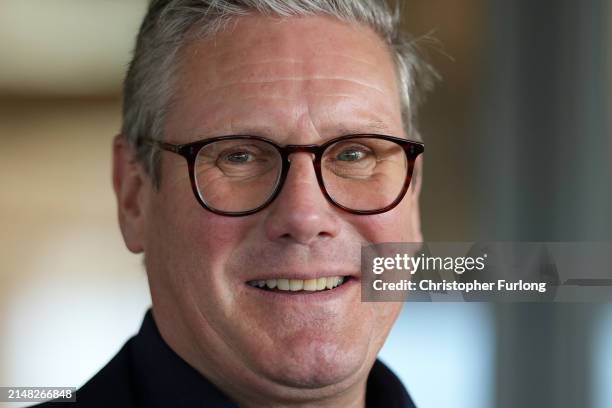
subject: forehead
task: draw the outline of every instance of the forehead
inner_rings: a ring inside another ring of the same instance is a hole
[[[263,133],[271,137],[285,137],[305,131],[314,132],[322,136],[351,132],[368,131],[368,127],[397,132],[401,122],[398,88],[393,61],[389,48],[373,30],[363,25],[346,23],[324,16],[276,18],[253,15],[237,18],[227,28],[211,38],[192,40],[182,49],[173,106],[168,119],[173,134],[177,133],[189,139],[201,137],[207,133]]]

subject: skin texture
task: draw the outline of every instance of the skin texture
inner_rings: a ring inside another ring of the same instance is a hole
[[[192,196],[185,159],[168,152],[162,153],[162,183],[157,191],[121,135],[114,142],[114,184],[118,199],[120,225],[127,247],[135,253],[143,252],[153,300],[154,316],[163,338],[179,355],[242,406],[321,406],[356,407],[365,405],[365,382],[374,360],[400,310],[400,303],[361,303],[359,280],[360,246],[383,241],[421,241],[418,203],[421,164],[418,160],[410,190],[396,209],[379,215],[361,216],[346,213],[327,202],[319,189],[309,154],[295,153],[284,188],[273,204],[255,215],[233,218],[216,215],[203,209]],[[250,16],[238,18],[231,28],[210,39],[192,41],[182,49],[175,99],[165,125],[165,141],[183,143],[226,134],[255,134],[273,139],[280,144],[316,144],[347,133],[381,133],[405,137],[401,119],[397,80],[390,52],[374,32],[367,27],[347,24],[325,17],[279,18]],[[324,295],[273,296],[247,285],[246,281],[279,276],[307,278],[335,275],[353,275],[354,281]]]

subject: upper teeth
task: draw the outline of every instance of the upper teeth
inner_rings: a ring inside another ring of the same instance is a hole
[[[266,287],[273,289],[275,288],[281,291],[319,291],[336,287],[344,282],[344,277],[336,276],[331,277],[324,277],[306,280],[298,279],[279,279],[257,280],[249,281],[248,284],[252,286],[261,288]]]

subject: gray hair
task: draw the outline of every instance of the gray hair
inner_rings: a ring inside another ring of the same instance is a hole
[[[162,140],[164,119],[172,101],[173,82],[176,78],[176,58],[188,35],[203,36],[212,36],[234,18],[254,13],[283,17],[317,15],[327,15],[346,22],[369,25],[386,42],[393,54],[400,86],[403,126],[412,139],[420,139],[416,124],[416,112],[425,92],[431,88],[437,75],[431,66],[420,58],[415,40],[399,30],[400,14],[398,2],[393,8],[386,0],[152,0],[139,32],[133,58],[124,83],[123,120],[122,132],[130,144],[136,148],[137,155],[157,185],[159,181],[159,153],[148,144],[142,142],[143,137]]]

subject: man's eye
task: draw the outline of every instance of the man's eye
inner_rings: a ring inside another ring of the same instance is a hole
[[[254,158],[251,153],[245,152],[236,152],[225,155],[224,160],[233,163],[245,163],[254,160]]]
[[[356,161],[362,159],[366,156],[366,153],[360,150],[352,149],[350,150],[345,150],[341,152],[337,155],[337,160],[344,161]]]

